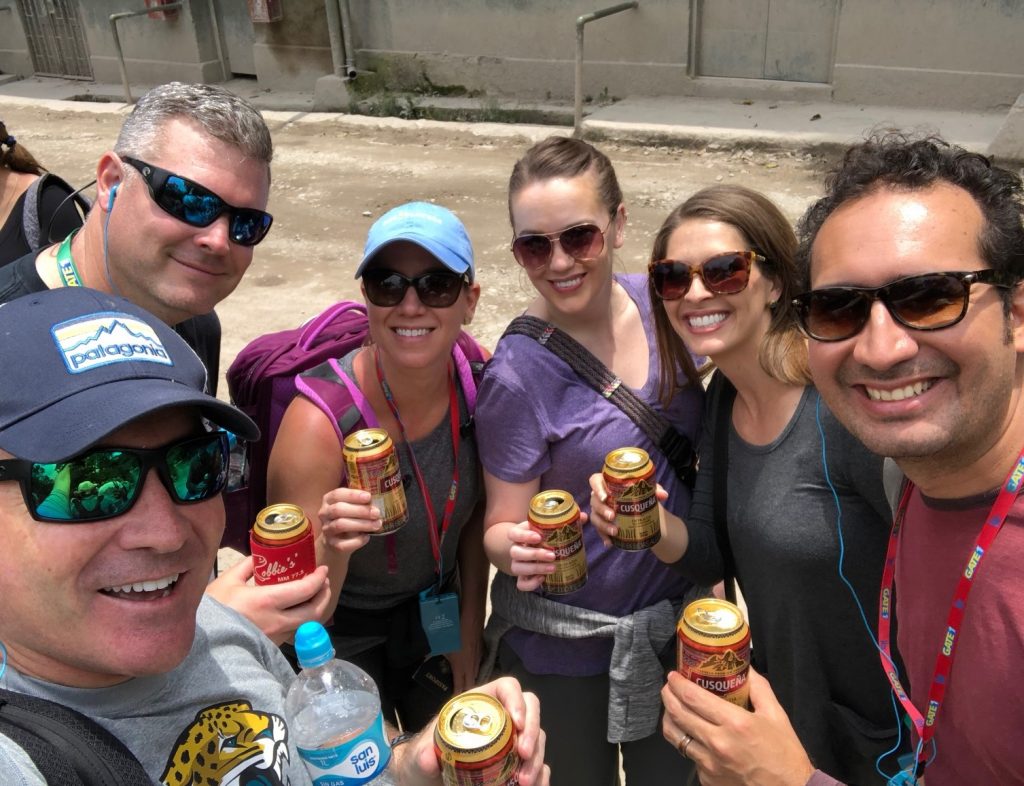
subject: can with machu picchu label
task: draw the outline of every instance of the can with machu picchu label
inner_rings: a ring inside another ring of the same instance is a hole
[[[691,603],[685,608],[677,626],[678,651],[677,670],[687,679],[736,705],[749,709],[749,691],[747,680],[750,662],[750,631],[741,611],[736,605],[717,598],[704,598]]]

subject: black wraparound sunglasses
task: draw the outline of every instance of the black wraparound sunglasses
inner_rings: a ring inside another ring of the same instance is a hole
[[[162,483],[177,504],[190,504],[210,499],[222,491],[226,482],[228,462],[228,442],[226,432],[216,431],[155,449],[144,449],[121,447],[98,447],[62,462],[33,462],[21,459],[0,460],[0,481],[19,481],[29,514],[38,521],[67,524],[93,522],[122,515],[132,508],[140,496],[148,470],[155,468]]]
[[[930,273],[901,278],[876,288],[856,287],[828,287],[803,293],[792,299],[798,321],[805,334],[813,339],[825,342],[846,340],[858,334],[868,322],[874,301],[881,301],[895,321],[909,328],[926,331],[947,328],[960,322],[967,312],[972,284],[988,284],[1000,287],[1008,286],[996,270],[986,269],[972,272],[950,272]]]
[[[159,207],[175,218],[195,227],[207,227],[226,211],[229,215],[229,237],[233,243],[245,246],[254,246],[266,237],[274,218],[264,211],[248,208],[235,207],[204,186],[167,170],[157,167],[135,158],[123,156],[122,160],[138,170],[146,183],[152,198]]]

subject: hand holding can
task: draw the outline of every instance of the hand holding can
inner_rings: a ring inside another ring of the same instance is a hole
[[[383,525],[375,534],[388,534],[402,528],[408,519],[408,509],[397,451],[391,438],[383,428],[370,428],[357,431],[344,439],[343,456],[350,486],[370,492],[372,496],[372,504],[381,514]]]
[[[587,582],[587,570],[586,555],[583,541],[580,510],[571,494],[563,490],[550,490],[540,492],[532,498],[529,509],[529,522],[531,527],[542,536],[542,546],[552,551],[554,555],[554,570],[543,581],[544,590],[552,594],[565,594],[582,588]]]

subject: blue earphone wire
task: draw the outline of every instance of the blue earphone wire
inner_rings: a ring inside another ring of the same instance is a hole
[[[848,589],[855,603],[867,633],[873,645],[888,662],[893,671],[898,671],[894,663],[882,650],[869,622],[858,594],[844,572],[845,546],[843,534],[841,501],[831,479],[827,461],[826,438],[821,418],[821,396],[817,393],[815,413],[821,444],[821,459],[825,480],[833,496],[837,512],[836,521],[839,549],[839,553],[837,570],[839,578]],[[876,771],[883,777],[888,778],[890,783],[906,783],[905,779],[899,780],[904,771],[889,777],[881,768],[882,760],[896,752],[901,747],[903,727],[894,693],[889,692],[898,731],[896,744],[889,750],[881,754],[875,762]],[[915,753],[915,761],[919,760],[923,742],[919,740]],[[932,750],[928,761],[929,765],[936,755],[935,740],[931,742]]]

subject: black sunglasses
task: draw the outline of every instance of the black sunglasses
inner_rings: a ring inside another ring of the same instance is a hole
[[[155,467],[162,483],[177,504],[197,503],[214,497],[223,490],[226,481],[228,462],[228,438],[224,431],[215,431],[156,449],[105,447],[96,448],[63,462],[45,463],[16,459],[0,460],[0,481],[19,481],[27,509],[34,520],[57,523],[91,522],[117,517],[131,509],[139,497],[148,471]]]
[[[662,300],[676,300],[682,298],[689,291],[695,276],[699,276],[707,290],[714,294],[737,294],[748,286],[751,267],[754,261],[764,263],[767,259],[753,251],[735,251],[714,256],[696,265],[669,259],[651,262],[648,269],[655,292]]]
[[[825,342],[842,341],[857,335],[868,322],[874,300],[882,302],[896,322],[916,330],[938,330],[957,324],[967,313],[971,284],[989,284],[1005,288],[1001,275],[992,269],[970,272],[931,273],[901,278],[876,288],[856,287],[829,287],[802,293],[794,298],[793,302],[800,327],[810,338]]]
[[[201,185],[183,177],[135,158],[123,156],[122,160],[139,171],[147,185],[151,196],[155,203],[167,213],[193,227],[207,227],[226,211],[230,215],[229,236],[232,242],[245,246],[254,246],[263,240],[271,227],[273,217],[264,211],[248,208],[234,207],[213,192]]]
[[[566,254],[576,260],[589,260],[597,258],[605,248],[604,236],[614,220],[614,215],[604,230],[592,223],[579,224],[555,233],[524,234],[514,238],[511,246],[512,252],[518,263],[526,268],[535,269],[545,266],[550,263],[554,250],[554,243],[558,242]]]
[[[410,285],[414,288],[421,303],[425,306],[433,308],[446,308],[452,306],[458,298],[464,285],[468,284],[469,280],[466,274],[460,275],[448,270],[435,270],[410,278],[393,271],[378,268],[365,271],[362,278],[367,299],[374,305],[380,307],[396,307],[403,299]]]

